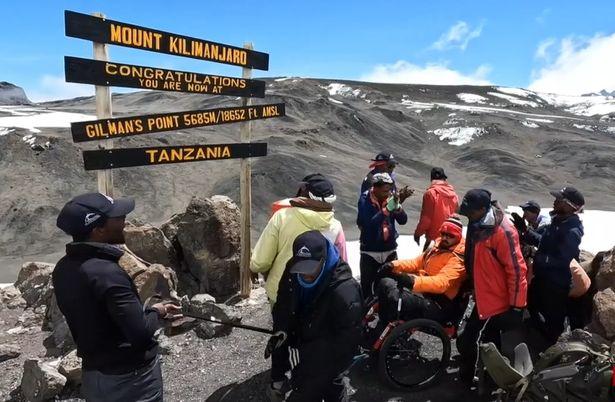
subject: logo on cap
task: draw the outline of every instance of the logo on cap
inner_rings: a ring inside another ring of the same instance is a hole
[[[85,217],[85,226],[88,226],[99,219],[101,216],[97,214],[93,213],[87,213]]]
[[[310,250],[305,246],[302,246],[297,252],[296,257],[305,258],[312,258],[312,255]]]
[[[107,198],[110,203],[113,204],[114,204],[114,199],[109,196],[108,196],[104,194],[101,194],[106,198]]]

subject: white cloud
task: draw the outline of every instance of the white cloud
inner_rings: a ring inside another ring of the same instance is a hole
[[[554,61],[548,63],[538,70],[533,71],[532,75],[533,79],[528,88],[535,91],[574,95],[592,92],[597,92],[603,89],[610,91],[615,90],[615,45],[615,33],[607,36],[600,34],[588,39],[569,37],[562,39],[559,44],[559,50]]]
[[[535,54],[535,58],[539,59],[543,59],[545,60],[549,59],[549,51],[552,46],[556,43],[556,39],[554,38],[548,38],[542,41],[541,41],[537,47]]]
[[[407,83],[441,85],[489,85],[490,83],[486,77],[492,69],[487,65],[481,65],[473,72],[466,74],[460,72],[449,68],[443,64],[428,64],[424,66],[419,66],[403,60],[392,64],[384,64],[375,66],[371,72],[363,75],[360,79],[364,81],[387,83]]]
[[[469,24],[464,21],[459,21],[452,26],[451,26],[447,32],[443,33],[437,41],[433,43],[432,48],[439,50],[444,50],[454,48],[460,48],[462,51],[466,49],[470,41],[480,36],[483,28],[483,23],[472,31]]]
[[[36,102],[40,102],[53,100],[68,99],[83,96],[93,96],[95,91],[93,85],[69,83],[65,82],[64,76],[44,75],[36,87],[31,90],[26,90],[26,93],[30,100]]]

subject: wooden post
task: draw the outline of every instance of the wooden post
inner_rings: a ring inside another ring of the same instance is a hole
[[[251,158],[241,158],[240,184],[241,222],[241,235],[240,246],[241,250],[240,259],[240,296],[249,298],[251,290],[251,273],[250,269],[251,249]],[[251,141],[251,121],[241,123],[240,131],[242,143]],[[248,68],[242,68],[242,78],[247,79],[252,78],[252,69]],[[247,106],[251,105],[251,98],[242,98],[242,106]],[[243,47],[250,50],[254,49],[252,43],[246,43]]]
[[[104,119],[112,117],[112,103],[110,86],[95,86],[96,111],[97,119]],[[113,197],[113,176],[111,170],[100,170],[97,172],[98,178],[98,191],[103,194]],[[93,55],[95,60],[105,61],[109,61],[108,50],[108,46],[105,44],[93,42]],[[99,149],[108,149],[113,148],[113,140],[110,139],[99,142]],[[94,16],[105,19],[105,15],[101,13],[93,13]]]

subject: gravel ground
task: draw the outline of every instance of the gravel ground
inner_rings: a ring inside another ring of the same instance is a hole
[[[163,371],[166,401],[267,401],[266,392],[269,376],[269,361],[264,359],[263,350],[269,336],[246,330],[234,329],[229,336],[208,340],[199,339],[193,331],[170,338],[170,353],[162,356]],[[454,368],[439,383],[422,392],[410,393],[393,392],[380,383],[376,372],[360,364],[353,368],[351,375],[351,385],[357,390],[351,399],[358,402],[387,401],[453,401],[465,398],[474,399],[455,378]],[[26,358],[38,357],[42,359],[46,353],[41,341],[49,334],[39,331],[40,324],[34,321],[29,331],[19,334],[8,334],[7,330],[17,327],[19,317],[24,312],[4,309],[0,313],[0,343],[17,343],[23,352],[18,358],[0,363],[0,400],[8,400],[11,394],[20,385],[23,363]],[[254,291],[251,298],[240,303],[244,323],[264,327],[271,327],[270,311],[263,288]]]

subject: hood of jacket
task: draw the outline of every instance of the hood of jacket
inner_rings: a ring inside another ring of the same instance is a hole
[[[306,208],[301,207],[297,208],[292,208],[292,213],[294,213],[299,220],[307,227],[320,231],[328,229],[331,225],[334,219],[334,215],[333,211],[317,211]]]
[[[443,180],[432,180],[431,184],[428,190],[435,191],[439,196],[452,199],[458,197],[452,185],[450,185],[447,181]]]

